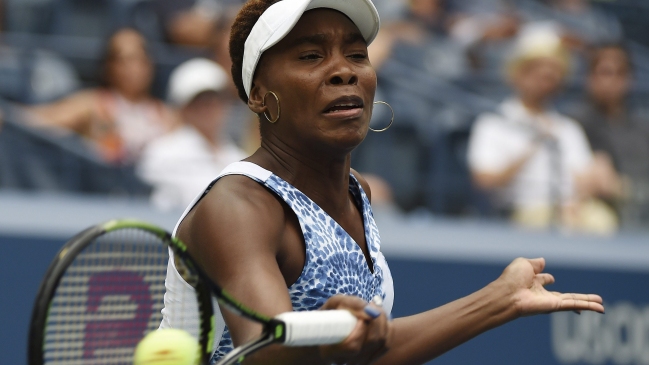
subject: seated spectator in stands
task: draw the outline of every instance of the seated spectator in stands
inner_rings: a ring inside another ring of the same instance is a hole
[[[28,104],[51,102],[77,90],[81,84],[77,72],[69,62],[62,57],[50,51],[39,49],[22,48],[3,45],[0,40],[0,97],[16,102]]]
[[[479,1],[469,0],[454,0],[454,5],[455,11],[458,15],[450,31],[451,35],[459,42],[468,47],[476,46],[481,43],[510,39],[516,35],[519,29],[520,21],[518,17],[516,8],[509,1],[503,0],[483,0]]]
[[[560,88],[568,70],[568,54],[557,34],[550,32],[530,31],[519,38],[515,52],[508,65],[508,76],[517,96],[503,102],[497,112],[481,115],[475,123],[469,143],[468,160],[475,184],[480,188],[494,193],[501,207],[511,211],[514,220],[524,225],[541,227],[553,224],[600,232],[610,232],[616,228],[615,217],[600,204],[586,199],[598,192],[588,190],[593,186],[591,168],[593,161],[591,152],[585,135],[578,123],[551,108],[550,101]]]
[[[483,0],[479,1],[469,0],[453,0],[456,16],[450,31],[451,38],[466,50],[466,54],[473,71],[482,72],[486,75],[499,73],[502,64],[503,58],[522,25],[522,21],[517,9],[511,1],[503,0]]]
[[[74,131],[87,138],[106,162],[113,163],[129,163],[136,160],[144,146],[152,140],[168,132],[176,126],[177,121],[173,113],[163,102],[152,97],[149,92],[153,76],[153,64],[147,52],[145,39],[133,29],[121,29],[110,38],[104,63],[103,76],[104,86],[79,92],[54,103],[31,108],[33,122],[40,125],[62,127]]]
[[[383,62],[391,57],[396,44],[406,44],[425,49],[423,60],[425,70],[443,78],[454,78],[463,76],[469,67],[474,63],[476,47],[482,44],[512,38],[518,30],[518,19],[505,7],[489,8],[494,11],[486,12],[484,6],[475,12],[476,6],[458,6],[457,1],[445,0],[409,0],[404,3],[401,18],[390,15],[369,50],[369,56],[375,68],[380,68]],[[392,5],[390,12],[395,12],[395,5]],[[489,3],[498,2],[502,0],[494,0]],[[385,8],[390,8],[377,2]]]
[[[614,166],[616,172],[625,178],[630,185],[629,198],[633,205],[633,197],[647,196],[649,192],[649,113],[629,101],[629,93],[633,77],[633,71],[630,54],[625,47],[618,44],[613,44],[597,47],[591,51],[587,84],[589,99],[571,113],[583,126],[591,146],[596,156]],[[613,191],[604,196],[612,204],[620,203],[620,192]]]
[[[391,56],[395,44],[400,42],[413,45],[417,47],[426,47],[429,43],[442,44],[448,35],[449,17],[448,8],[445,0],[409,0],[403,6],[402,14],[398,17],[392,17],[392,21],[384,25],[369,49],[369,57],[373,65],[376,69],[380,68],[383,62]]]
[[[235,6],[239,7],[245,1],[239,0],[156,0],[153,4],[156,13],[162,24],[166,38],[169,42],[180,45],[207,47],[211,45],[219,21],[223,14],[228,12],[231,7]]]
[[[77,73],[69,63],[59,55],[32,46],[23,48],[4,44],[2,34],[4,27],[5,15],[9,14],[9,9],[5,9],[5,4],[0,0],[0,98],[28,104],[35,103],[49,102],[64,96],[76,90],[80,84]],[[12,14],[11,20],[15,22],[17,17]]]
[[[622,28],[618,19],[614,16],[599,9],[588,0],[546,0],[542,2],[534,1],[521,2],[519,6],[527,21],[546,21],[550,20],[560,24],[562,28],[564,41],[573,48],[581,48],[585,46],[599,43],[620,41],[622,37]]]
[[[148,145],[145,150],[138,164],[138,172],[142,179],[154,187],[151,199],[154,205],[164,210],[175,209],[185,209],[193,200],[221,170],[231,163],[247,157],[224,133],[225,122],[232,100],[227,89],[229,77],[219,65],[207,59],[194,59],[185,62],[176,68],[170,77],[169,92],[169,99],[177,107],[183,123],[182,127]]]

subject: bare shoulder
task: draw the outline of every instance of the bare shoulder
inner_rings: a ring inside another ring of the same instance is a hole
[[[286,231],[286,214],[279,200],[261,184],[245,176],[232,175],[220,178],[180,225],[178,235],[185,243],[189,252],[210,278],[230,293],[235,298],[258,312],[272,314],[290,311],[292,307],[284,276],[278,261],[285,240],[284,235]],[[232,335],[235,344],[239,344],[259,334],[259,327],[254,323],[237,318],[226,311],[223,315]]]
[[[360,173],[353,169],[351,169],[351,172],[354,176],[359,182],[362,188],[365,192],[367,196],[369,201],[371,202],[371,191],[369,183],[367,181]]]
[[[218,249],[217,246],[223,249],[244,249],[253,246],[271,246],[279,241],[284,225],[284,211],[282,205],[267,189],[257,182],[247,177],[238,175],[222,177],[188,215],[179,227],[178,236],[191,247],[208,245],[210,249]],[[230,247],[236,243],[236,247]]]

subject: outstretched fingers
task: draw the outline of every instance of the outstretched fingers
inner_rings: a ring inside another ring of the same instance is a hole
[[[541,273],[536,275],[536,280],[543,286],[553,284],[555,281],[554,277],[550,274],[546,273]]]
[[[598,295],[592,294],[586,294],[566,293],[564,294],[558,294],[561,300],[559,304],[559,310],[571,310],[576,311],[585,310],[596,311],[594,312],[604,313],[604,309],[603,302],[602,298]]]

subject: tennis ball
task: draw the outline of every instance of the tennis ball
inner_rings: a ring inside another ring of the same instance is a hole
[[[197,363],[198,351],[198,343],[190,334],[185,331],[177,329],[162,329],[151,332],[140,341],[135,350],[133,365],[193,365]]]

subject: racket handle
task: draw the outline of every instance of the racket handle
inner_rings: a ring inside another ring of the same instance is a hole
[[[347,310],[323,310],[319,311],[287,312],[274,317],[285,323],[285,340],[283,344],[287,346],[301,346],[324,345],[340,343],[346,339],[355,327],[358,319]]]

